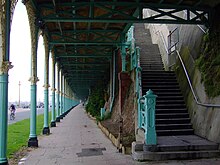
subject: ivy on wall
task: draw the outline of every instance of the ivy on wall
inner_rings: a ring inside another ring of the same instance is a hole
[[[104,85],[96,85],[98,86],[92,89],[90,94],[89,97],[88,104],[87,102],[86,109],[87,113],[89,113],[93,116],[96,117],[100,116],[100,109],[104,107],[105,102],[106,92]]]
[[[207,34],[203,37],[203,41],[201,49],[201,54],[199,58],[197,59],[196,64],[199,69],[201,73],[202,78],[202,82],[204,82],[205,90],[208,96],[211,97],[215,97],[220,95],[220,34],[219,30],[214,30]]]

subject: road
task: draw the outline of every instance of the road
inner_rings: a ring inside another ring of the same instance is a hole
[[[15,120],[10,120],[10,112],[8,112],[8,124],[16,123],[17,122],[25,119],[30,118],[30,109],[17,108],[16,111],[16,113]],[[43,114],[44,110],[44,108],[37,108],[37,115],[42,114]]]

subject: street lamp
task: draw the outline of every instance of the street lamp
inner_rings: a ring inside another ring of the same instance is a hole
[[[19,84],[19,101],[18,106],[20,109],[20,87],[21,85],[20,80],[18,86]]]

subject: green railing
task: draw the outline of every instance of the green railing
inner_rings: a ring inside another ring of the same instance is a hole
[[[138,129],[143,129],[145,132],[145,144],[148,145],[156,145],[157,141],[156,135],[155,124],[155,114],[156,98],[157,96],[153,94],[153,91],[149,89],[149,91],[145,93],[147,94],[143,96],[142,95],[142,84],[141,75],[142,69],[140,65],[140,48],[138,47],[136,47],[133,53],[132,55],[131,53],[131,63],[132,69],[135,68],[136,70],[136,94],[138,102]],[[132,31],[134,31],[134,28],[132,28]],[[135,43],[132,44],[135,45]]]
[[[130,70],[133,70],[137,65],[137,61],[136,50],[135,46],[134,31],[134,26],[131,26],[129,30],[128,31],[126,37],[127,35],[126,44],[127,46],[125,47],[129,50],[130,60]]]
[[[143,129],[145,133],[145,144],[148,145],[156,145],[157,143],[157,139],[155,125],[155,115],[156,97],[157,97],[154,93],[153,95],[153,91],[149,89],[146,93],[146,95],[145,95],[138,100],[139,107],[138,114],[138,124],[139,128]]]

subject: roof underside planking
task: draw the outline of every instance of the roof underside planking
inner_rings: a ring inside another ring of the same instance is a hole
[[[43,21],[44,35],[48,35],[49,43],[55,54],[56,59],[59,63],[71,87],[78,98],[83,98],[87,96],[91,86],[96,85],[97,81],[109,80],[110,61],[112,58],[113,53],[116,48],[121,45],[124,40],[127,31],[133,23],[164,23],[187,24],[209,24],[209,15],[215,5],[219,4],[219,0],[126,0],[84,0],[30,0],[38,16],[38,20]],[[143,9],[147,9],[153,11],[155,14],[143,19]],[[187,18],[179,18],[178,13],[184,10],[187,14]]]

